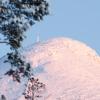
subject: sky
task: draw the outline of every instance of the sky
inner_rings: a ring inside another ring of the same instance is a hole
[[[35,43],[36,41],[37,34],[39,34],[40,40],[40,41],[44,41],[52,38],[61,37],[71,38],[77,40],[78,40],[86,44],[90,47],[93,48],[100,56],[100,45],[99,47],[100,39],[100,0],[48,0],[49,4],[50,4],[49,9],[50,14],[48,16],[44,17],[44,20],[40,22],[38,22],[26,32],[26,34],[27,38],[25,39],[23,43],[23,47],[26,47]],[[6,54],[5,53],[9,51],[9,50],[6,45],[2,45],[1,43],[0,48],[0,57],[1,57]]]

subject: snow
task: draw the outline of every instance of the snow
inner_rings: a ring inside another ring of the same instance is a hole
[[[56,39],[52,39],[45,42],[42,42],[32,45],[29,47],[25,49],[24,48],[23,54],[26,58],[26,60],[30,62],[32,64],[33,70],[35,77],[40,78],[38,79],[46,85],[46,92],[43,99],[39,99],[42,100],[100,100],[100,58],[98,54],[93,50],[89,47],[83,43],[79,42],[75,40],[64,38],[54,38]],[[27,83],[27,79],[22,79],[22,82],[20,83],[13,82],[11,77],[6,76],[2,75],[9,69],[9,64],[7,64],[3,63],[3,62],[6,57],[2,57],[0,61],[0,95],[5,94],[5,95],[7,98],[7,100],[25,100],[22,94],[25,89],[25,83]]]

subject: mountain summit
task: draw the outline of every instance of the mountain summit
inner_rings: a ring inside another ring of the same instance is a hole
[[[40,81],[46,85],[46,89],[45,94],[44,94],[42,99],[35,99],[38,100],[100,100],[100,58],[96,53],[96,52],[89,47],[84,44],[79,42],[75,40],[64,38],[55,38],[42,43],[38,43],[31,46],[27,48],[23,51],[23,55],[27,58],[25,59],[30,62],[32,66],[34,75],[35,77],[39,78]],[[7,99],[8,100],[25,100],[23,93],[25,89],[25,84],[27,83],[27,79],[25,79],[25,78],[21,80],[21,83],[19,83],[12,81],[12,78],[8,76],[5,76],[4,73],[10,68],[9,64],[3,62],[5,59],[5,57],[4,57],[0,59],[0,95],[2,95],[4,94]]]

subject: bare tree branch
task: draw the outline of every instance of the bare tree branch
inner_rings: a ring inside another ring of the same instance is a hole
[[[0,43],[10,44],[8,42],[4,41],[0,41]]]

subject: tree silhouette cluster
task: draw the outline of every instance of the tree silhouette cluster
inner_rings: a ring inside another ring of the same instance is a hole
[[[15,69],[17,70],[13,69],[15,70],[11,69],[4,74],[7,75],[12,76],[13,80],[19,82],[21,82],[20,78],[22,77],[26,77],[25,76],[29,78],[30,78],[31,74],[31,67],[29,63],[28,63],[24,66],[22,66],[18,68]]]
[[[30,66],[29,63],[27,63],[23,60],[21,55],[19,51],[19,49],[21,46],[22,42],[25,37],[25,33],[29,27],[35,24],[37,20],[38,21],[39,21],[43,20],[44,16],[49,14],[48,11],[48,7],[49,5],[47,1],[43,0],[0,0],[0,35],[1,33],[4,37],[2,41],[0,41],[0,43],[4,43],[10,46],[11,52],[9,53],[7,53],[7,59],[8,60],[4,61],[10,63],[12,67],[11,68],[6,74],[13,76],[19,83],[20,77],[20,73],[26,74],[28,75],[30,73],[26,73],[28,68],[27,69],[27,65]]]
[[[28,82],[24,95],[26,100],[36,100],[42,98],[42,94],[45,92],[46,88],[45,89],[45,84],[42,83],[38,81],[40,80],[33,78],[35,77],[31,77],[28,81]]]

